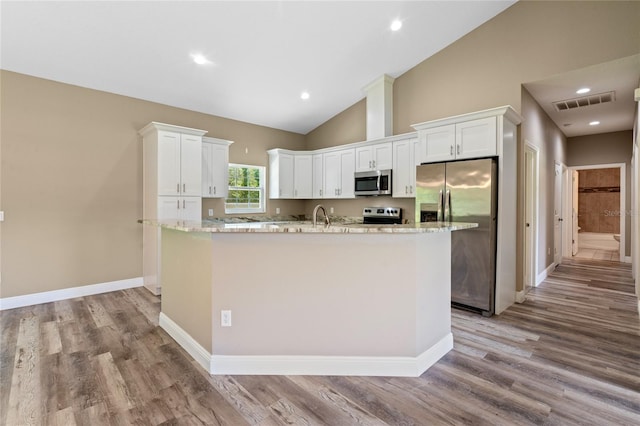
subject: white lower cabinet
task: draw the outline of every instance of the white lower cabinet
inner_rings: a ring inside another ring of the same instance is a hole
[[[355,159],[355,149],[345,149],[328,152],[324,154],[324,198],[355,198],[354,187]]]
[[[393,141],[393,153],[392,196],[395,198],[411,198],[415,197],[416,172],[416,166],[420,163],[416,161],[415,151],[418,141],[417,137],[412,137],[408,139]]]

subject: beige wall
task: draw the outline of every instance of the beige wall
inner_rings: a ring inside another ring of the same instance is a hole
[[[625,198],[626,211],[629,211],[631,204],[631,178],[632,174],[631,161],[633,154],[633,130],[569,138],[567,141],[567,166],[578,166],[601,165],[616,163],[624,163],[626,166],[625,187],[626,185]],[[631,251],[631,214],[625,214],[625,256],[630,256]]]
[[[267,165],[267,149],[278,147],[301,150],[305,145],[304,136],[98,91],[3,71],[0,75],[2,124],[0,132],[2,154],[1,177],[2,208],[6,216],[2,226],[2,283],[0,294],[1,298],[138,277],[142,276],[141,259],[142,231],[137,221],[142,216],[142,146],[137,131],[152,120],[207,130],[209,136],[233,140],[229,158],[234,162]],[[282,208],[282,214],[299,214],[304,205],[303,201],[274,202],[268,202],[268,209]],[[216,202],[204,201],[205,208]],[[219,205],[214,213],[222,213]]]
[[[539,177],[538,188],[539,192],[538,219],[538,275],[554,262],[554,206],[555,184],[555,163],[566,164],[566,137],[535,100],[531,96],[526,89],[522,88],[522,110],[523,122],[521,126],[521,141],[529,143],[538,149],[538,159]],[[518,214],[518,259],[522,259],[522,243],[524,226],[522,220],[523,214]],[[519,188],[523,188],[523,169],[524,151],[521,147],[519,157]],[[519,190],[519,212],[524,212],[523,191]],[[517,289],[523,289],[520,281]],[[522,278],[522,273],[517,275]]]

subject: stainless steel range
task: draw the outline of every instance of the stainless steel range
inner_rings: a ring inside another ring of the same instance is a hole
[[[363,210],[363,224],[401,224],[403,216],[401,208],[395,207],[365,207]]]

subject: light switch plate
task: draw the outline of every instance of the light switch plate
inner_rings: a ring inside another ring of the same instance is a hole
[[[0,222],[3,222],[4,220],[4,211],[0,211]]]

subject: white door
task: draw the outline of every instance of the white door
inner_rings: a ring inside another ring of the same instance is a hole
[[[381,144],[377,144],[372,146],[373,154],[373,169],[378,170],[383,170],[392,169],[393,165],[393,152],[392,143],[383,143]]]
[[[355,153],[355,163],[356,161],[355,170],[357,172],[369,171],[375,169],[373,165],[374,160],[373,151],[371,146],[362,147],[356,148]]]
[[[202,201],[201,197],[184,197],[180,199],[179,210],[179,218],[182,220],[198,221],[201,220],[202,213],[201,211]]]
[[[562,214],[562,165],[556,162],[555,167],[555,179],[554,202],[554,261],[556,265],[561,263],[562,257],[562,225],[563,221]]]
[[[339,152],[333,152],[324,154],[324,198],[338,198],[338,191],[341,177],[340,172],[340,161],[341,157]]]
[[[354,180],[355,166],[355,149],[341,150],[340,161],[340,181],[339,198],[355,198],[355,184]]]
[[[180,198],[176,196],[159,196],[157,202],[158,200],[157,220],[175,220],[179,219],[179,202]]]
[[[497,154],[497,146],[496,117],[490,117],[456,124],[456,159],[473,158],[478,158],[486,156],[492,156]]]
[[[535,198],[536,175],[535,170],[535,151],[526,148],[525,153],[525,182],[524,187],[525,191],[524,198],[525,202],[524,257],[524,289],[525,293],[531,289],[535,283],[535,258],[536,250],[534,225],[535,227],[535,214],[534,210],[536,205]]]
[[[297,198],[308,199],[312,198],[312,186],[313,170],[312,155],[308,154],[296,154],[294,157],[294,197]]]
[[[312,162],[313,162],[312,171],[313,174],[312,179],[312,198],[316,199],[323,198],[324,186],[324,165],[323,154],[314,154]]]
[[[578,254],[579,248],[579,239],[578,212],[578,208],[579,204],[578,200],[579,194],[578,190],[579,186],[579,175],[578,171],[574,170],[572,172],[572,255],[574,256]]]
[[[228,167],[228,154],[229,150],[228,146],[215,144],[211,144],[211,160],[212,168],[210,172],[212,191],[212,197],[225,198],[228,194],[228,174],[229,176]]]
[[[408,139],[394,142],[393,157],[392,191],[393,197],[414,197],[415,179],[415,170],[414,153],[415,139]]]
[[[424,130],[420,132],[420,143],[421,151],[419,157],[419,163],[429,162],[446,161],[455,159],[455,150],[456,134],[455,125],[448,125]]]
[[[209,143],[203,143],[202,146],[202,197],[213,197],[212,177],[213,167],[212,160],[213,162],[212,155],[213,144]]]
[[[181,193],[180,183],[180,134],[171,132],[159,132],[158,135],[158,195],[177,196]]]

